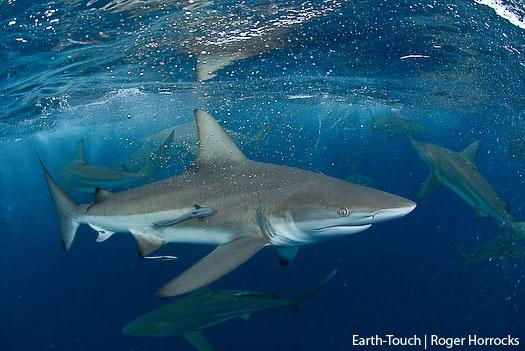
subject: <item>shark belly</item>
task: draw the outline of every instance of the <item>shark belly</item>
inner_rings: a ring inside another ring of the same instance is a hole
[[[107,216],[84,216],[79,222],[87,224],[97,231],[102,230],[112,232],[128,232],[148,238],[160,239],[166,243],[170,242],[177,243],[192,243],[199,244],[220,245],[231,241],[238,237],[234,231],[230,231],[226,228],[215,228],[209,227],[203,224],[190,226],[182,224],[176,224],[172,226],[159,228],[154,226],[153,223],[179,217],[189,211],[185,209],[142,214]],[[199,222],[198,218],[190,220]]]

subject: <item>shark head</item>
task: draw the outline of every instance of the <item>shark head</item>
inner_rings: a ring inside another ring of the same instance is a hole
[[[289,245],[319,241],[333,237],[354,234],[368,229],[372,224],[397,218],[407,215],[416,207],[416,203],[407,199],[381,191],[327,177],[322,175],[318,181],[307,181],[271,212],[270,221],[273,231],[278,234],[269,238],[282,245]]]

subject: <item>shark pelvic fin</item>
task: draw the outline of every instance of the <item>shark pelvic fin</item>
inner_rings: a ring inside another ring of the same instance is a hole
[[[100,188],[96,188],[94,200],[94,203],[98,203],[106,200],[111,196],[111,192],[105,190]]]
[[[226,132],[210,114],[201,109],[195,110],[195,115],[199,137],[199,150],[197,158],[197,164],[206,164],[222,162],[223,163],[240,163],[246,160],[245,156],[235,143]]]
[[[203,331],[197,330],[193,331],[190,331],[180,335],[185,339],[185,340],[198,350],[201,351],[213,351],[213,350],[207,339],[207,338]]]
[[[50,194],[54,202],[56,210],[60,219],[62,243],[64,250],[68,250],[71,246],[78,228],[79,224],[75,219],[80,213],[79,206],[74,201],[60,186],[52,177],[38,155],[37,155],[45,177]]]
[[[435,173],[431,173],[426,180],[423,185],[418,195],[418,199],[420,200],[424,200],[435,190],[441,185],[441,182],[438,177]]]
[[[87,162],[85,161],[84,150],[84,139],[82,138],[77,145],[75,153],[75,161]]]
[[[97,242],[101,242],[105,241],[111,237],[111,236],[116,233],[111,231],[105,230],[100,230],[99,232],[98,230],[98,235],[96,241]]]
[[[290,247],[279,247],[277,250],[279,258],[279,263],[283,266],[285,266],[291,263],[295,257],[298,251],[299,247],[297,246],[294,246]]]
[[[476,218],[478,221],[484,218],[488,217],[488,215],[480,210],[477,210],[476,208],[475,212]]]
[[[480,144],[480,141],[476,141],[470,144],[470,145],[460,152],[462,155],[474,163],[475,163],[476,156],[478,152]]]
[[[157,290],[157,294],[166,297],[179,295],[190,292],[213,282],[230,272],[245,262],[263,248],[267,243],[266,239],[259,237],[244,237],[219,246],[210,253],[177,277],[167,283]]]
[[[245,321],[249,321],[252,315],[252,313],[250,312],[245,314],[244,313],[241,317],[240,315],[240,318]]]
[[[136,240],[138,244],[139,248],[139,253],[141,257],[147,256],[151,253],[158,249],[163,245],[164,245],[165,241],[159,238],[151,236],[147,236],[137,233],[131,233]]]

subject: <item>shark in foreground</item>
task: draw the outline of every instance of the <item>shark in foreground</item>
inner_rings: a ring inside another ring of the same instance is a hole
[[[412,140],[412,143],[421,157],[431,170],[431,174],[425,182],[419,194],[419,199],[424,199],[441,184],[446,185],[470,205],[476,212],[478,218],[487,217],[494,219],[499,226],[508,228],[515,232],[520,239],[525,238],[525,226],[523,222],[516,222],[508,211],[505,203],[499,198],[494,190],[479,172],[474,160],[479,147],[479,141],[474,142],[461,152],[455,152],[440,146]]]
[[[199,150],[195,163],[179,176],[152,183],[127,191],[116,193],[98,190],[93,203],[77,205],[69,195],[61,189],[42,164],[48,187],[60,219],[63,247],[69,250],[79,224],[87,224],[100,233],[98,241],[104,241],[116,232],[130,232],[137,240],[141,256],[145,256],[167,243],[174,242],[216,245],[214,250],[180,275],[160,288],[157,293],[163,296],[174,296],[190,292],[213,282],[238,267],[266,246],[278,246],[282,261],[291,261],[299,246],[367,230],[372,224],[405,216],[417,206],[414,202],[395,195],[300,169],[248,160],[220,125],[205,110],[196,110],[195,114],[199,137]]]
[[[85,159],[84,154],[84,141],[82,138],[77,147],[75,155],[75,159],[63,166],[60,172],[61,178],[65,183],[67,188],[75,191],[91,193],[98,189],[111,190],[116,188],[129,186],[134,184],[152,181],[163,164],[169,158],[168,153],[173,140],[173,134],[172,132],[158,149],[144,159],[144,163],[140,165],[140,169],[130,169],[124,165],[115,168],[92,164],[88,163]]]
[[[266,293],[234,290],[230,291],[205,291],[198,290],[184,298],[180,299],[151,312],[144,314],[127,325],[123,330],[124,334],[132,336],[165,337],[178,335],[182,337],[200,351],[211,351],[212,349],[203,331],[209,327],[239,317],[247,321],[253,312],[273,308],[290,306],[295,309],[304,301],[324,286],[335,274],[336,269],[316,285],[291,298],[282,298],[273,293]]]

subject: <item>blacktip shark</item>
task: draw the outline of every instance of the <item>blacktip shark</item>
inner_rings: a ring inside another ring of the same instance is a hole
[[[495,220],[498,225],[512,229],[521,239],[525,238],[525,226],[523,222],[516,222],[507,209],[507,205],[499,198],[491,186],[480,173],[475,163],[475,158],[479,148],[480,142],[476,141],[459,153],[440,146],[412,140],[412,143],[425,163],[431,169],[431,173],[423,185],[419,194],[419,200],[424,199],[442,184],[447,186],[471,206],[475,211],[478,218],[489,217]]]
[[[84,140],[81,139],[76,149],[75,158],[61,168],[60,175],[67,188],[75,191],[92,193],[97,189],[111,190],[117,188],[124,187],[143,182],[148,182],[152,181],[163,164],[168,158],[168,152],[173,140],[173,132],[167,137],[162,145],[154,152],[148,155],[144,160],[145,163],[140,165],[140,169],[130,169],[123,165],[114,168],[100,165],[92,164],[86,161],[84,155]]]
[[[282,298],[274,293],[270,293],[234,290],[228,291],[208,291],[201,289],[187,296],[139,317],[123,328],[123,333],[130,336],[159,337],[181,336],[199,351],[211,351],[212,349],[203,330],[210,327],[238,317],[248,321],[253,312],[269,309],[289,306],[296,309],[308,298],[324,286],[336,274],[336,269],[316,285],[290,298]]]
[[[87,224],[99,232],[99,241],[103,241],[116,232],[130,232],[137,240],[141,256],[146,256],[165,244],[171,242],[217,245],[214,250],[180,275],[167,283],[156,292],[163,296],[174,296],[186,293],[211,283],[238,267],[266,246],[279,247],[283,260],[291,260],[300,246],[331,238],[354,234],[368,229],[372,224],[405,216],[417,206],[414,202],[392,194],[346,182],[341,180],[300,169],[254,161],[247,158],[213,117],[200,108],[195,113],[199,136],[199,152],[194,164],[178,176],[155,182],[123,192],[115,193],[98,190],[93,203],[78,205],[56,182],[42,164],[48,187],[60,219],[63,247],[69,250],[79,224]]]

